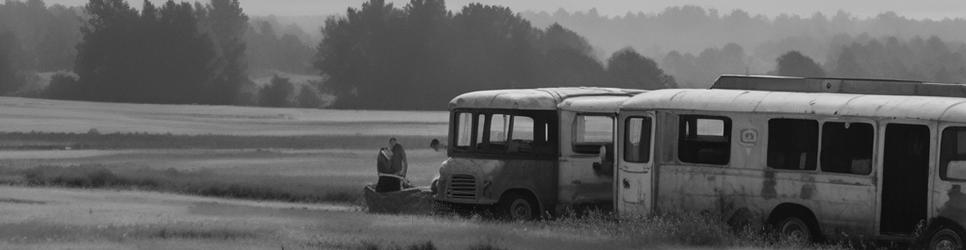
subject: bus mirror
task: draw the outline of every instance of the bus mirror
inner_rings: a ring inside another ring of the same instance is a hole
[[[953,179],[966,179],[966,161],[952,161],[948,163],[946,171],[946,177]]]

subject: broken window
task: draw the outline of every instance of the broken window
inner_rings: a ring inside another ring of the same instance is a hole
[[[651,117],[632,117],[627,119],[626,118],[625,127],[624,150],[624,160],[627,162],[642,163],[646,163],[650,161],[651,133]]]
[[[821,159],[820,159],[822,171],[827,172],[857,174],[865,175],[871,173],[872,163],[872,158],[874,147],[874,129],[872,124],[864,123],[826,122],[822,128]]]
[[[576,153],[591,154],[599,154],[601,146],[608,147],[608,152],[612,152],[613,142],[613,128],[614,121],[612,117],[602,116],[578,115],[575,120],[574,127],[573,151]]]
[[[692,115],[680,115],[679,122],[678,157],[682,162],[724,165],[728,164],[730,157],[731,135],[731,119],[724,117]]]
[[[815,170],[817,165],[818,137],[818,122],[814,120],[786,119],[771,119],[768,124],[767,165],[772,168],[778,169],[797,170]]]

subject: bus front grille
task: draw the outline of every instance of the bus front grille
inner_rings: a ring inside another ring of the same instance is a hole
[[[452,175],[448,187],[449,187],[447,193],[450,198],[457,199],[468,199],[475,200],[477,195],[476,194],[476,180],[474,176],[470,175]]]

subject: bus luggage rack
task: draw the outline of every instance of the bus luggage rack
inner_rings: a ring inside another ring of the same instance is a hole
[[[864,79],[809,77],[762,76],[748,75],[732,75],[726,74],[720,76],[710,89],[753,90],[813,93],[833,93],[856,94],[886,95],[923,96],[950,97],[966,97],[966,84],[936,83],[917,81],[890,79]]]
[[[476,180],[474,176],[470,175],[452,175],[450,179],[447,191],[447,195],[451,198],[458,199],[467,199],[474,200],[477,198],[476,185]]]

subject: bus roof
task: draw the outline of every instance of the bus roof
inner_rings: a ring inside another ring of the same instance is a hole
[[[854,94],[820,93],[711,89],[666,89],[647,92],[628,99],[622,106],[621,110],[653,110],[657,109],[672,110],[727,112],[776,113],[783,114],[806,114],[830,116],[843,116],[889,118],[961,122],[966,123],[966,98]]]
[[[584,96],[580,97],[569,98],[562,101],[558,106],[559,109],[577,112],[594,113],[617,113],[621,104],[631,97],[629,96]]]
[[[770,76],[746,75],[726,75],[719,76],[711,88],[716,89],[728,89],[774,91],[821,93],[873,94],[878,95],[938,96],[953,97],[966,97],[966,85],[890,79],[828,78],[800,77]]]
[[[558,105],[564,100],[568,98],[588,96],[631,96],[645,91],[643,90],[590,87],[573,87],[569,88],[550,88],[528,89],[514,89],[479,91],[459,95],[450,102],[450,109],[464,108],[520,109],[523,110],[556,110]]]

